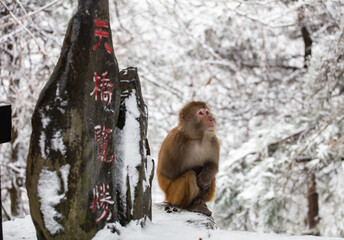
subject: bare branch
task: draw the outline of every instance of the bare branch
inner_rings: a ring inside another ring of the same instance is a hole
[[[53,62],[54,62],[54,59],[44,51],[42,49],[36,38],[30,30],[26,28],[14,14],[3,1],[4,0],[0,0],[0,3],[4,6],[16,23],[20,25],[32,38],[35,42],[38,48],[38,51],[42,54],[46,56]]]
[[[2,25],[0,25],[0,30],[12,25],[16,23],[19,24],[18,22],[19,21],[20,21],[29,17],[50,7],[60,1],[62,0],[55,0],[50,3],[36,10],[25,15],[21,17],[17,18],[18,21],[15,21],[15,20]],[[3,4],[5,4],[2,1],[0,2]]]

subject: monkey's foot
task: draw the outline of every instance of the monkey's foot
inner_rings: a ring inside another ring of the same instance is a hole
[[[166,203],[169,205],[165,206],[165,209],[164,209],[167,213],[178,212],[178,209],[171,204],[170,203]]]
[[[211,216],[212,214],[212,213],[208,208],[205,202],[204,201],[200,199],[197,199],[186,209],[193,212],[197,212],[205,214],[207,216]]]

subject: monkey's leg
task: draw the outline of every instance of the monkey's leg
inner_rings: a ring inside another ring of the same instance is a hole
[[[210,216],[213,214],[212,213],[208,208],[206,204],[207,201],[211,201],[215,195],[216,181],[216,180],[214,177],[211,183],[211,187],[206,190],[201,190],[199,194],[196,198],[191,204],[188,208],[188,210],[195,212],[199,212],[205,214],[206,216]]]
[[[168,188],[166,192],[166,201],[174,205],[184,208],[188,207],[192,202],[199,194],[200,190],[197,184],[196,174],[193,170],[189,170],[183,174],[179,177],[171,181]]]
[[[166,194],[168,188],[171,181],[170,179],[163,176],[160,171],[157,171],[157,177],[160,188],[162,189],[165,194]]]

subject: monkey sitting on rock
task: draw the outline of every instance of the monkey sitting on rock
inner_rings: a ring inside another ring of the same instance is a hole
[[[215,195],[215,177],[218,171],[220,145],[216,133],[216,121],[205,102],[194,101],[185,105],[179,112],[179,121],[178,126],[171,130],[163,142],[158,157],[157,175],[159,184],[165,195],[165,201],[171,204],[181,208],[211,216],[211,212],[205,203],[212,200]]]

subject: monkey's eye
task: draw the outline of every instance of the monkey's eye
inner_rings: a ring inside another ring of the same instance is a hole
[[[203,112],[201,111],[200,110],[199,115],[203,115]]]
[[[206,114],[209,115],[209,111],[206,111]]]

